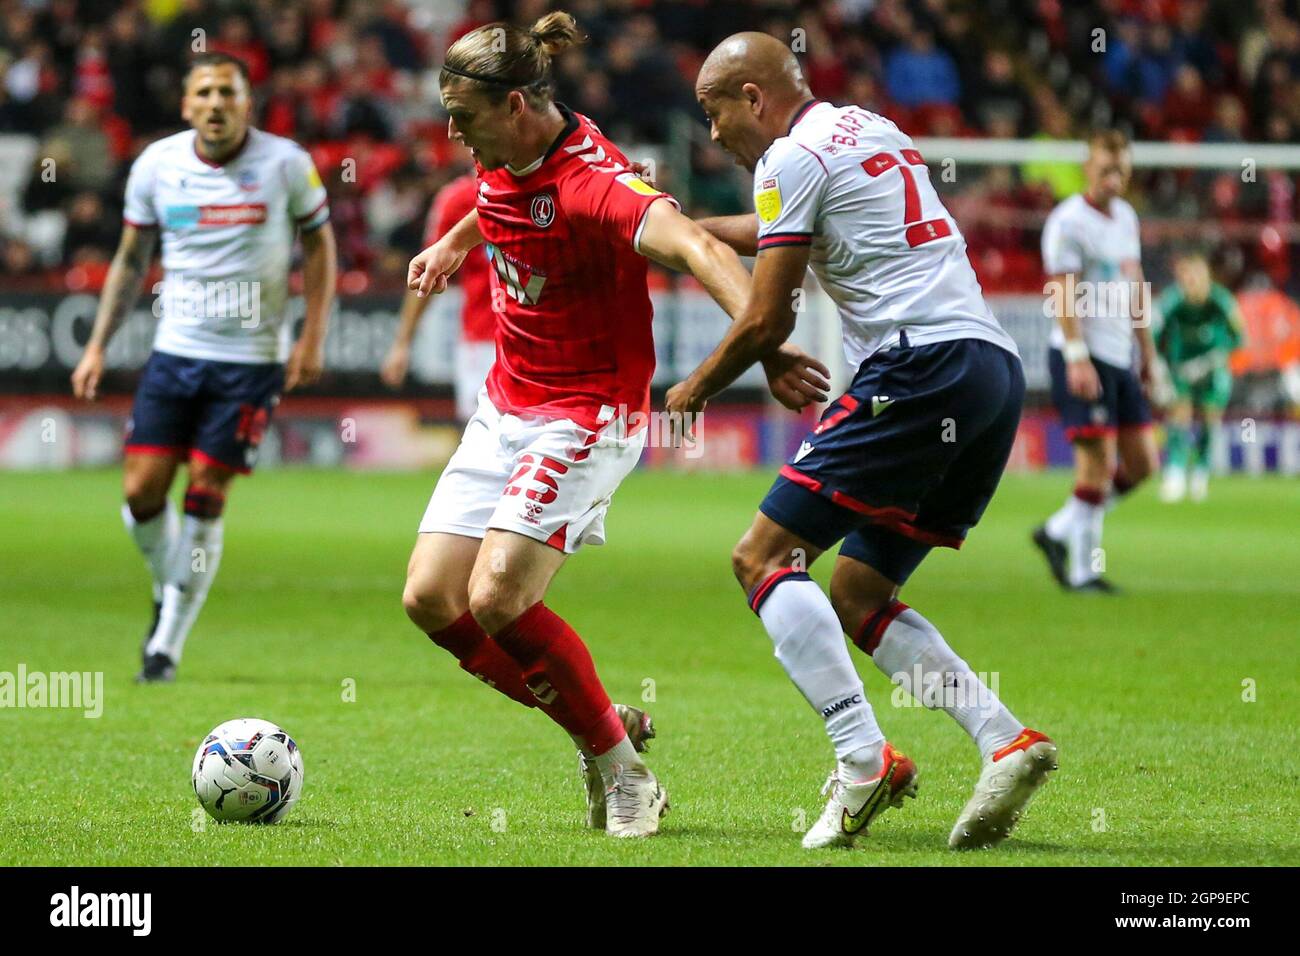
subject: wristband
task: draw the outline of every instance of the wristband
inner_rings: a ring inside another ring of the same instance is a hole
[[[1062,351],[1066,362],[1070,363],[1088,360],[1090,357],[1090,353],[1086,344],[1082,339],[1070,339],[1065,341]]]

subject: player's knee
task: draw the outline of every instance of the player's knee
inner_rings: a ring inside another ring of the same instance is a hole
[[[128,473],[124,480],[124,498],[132,515],[136,521],[146,521],[157,515],[164,509],[166,503],[167,485],[154,476],[146,474],[134,474]]]
[[[213,493],[225,496],[235,476],[235,472],[231,469],[221,465],[192,460],[189,467],[189,487],[206,493]]]
[[[469,593],[469,610],[481,627],[489,634],[495,634],[515,621],[535,602],[519,590],[510,586],[500,575],[492,574],[479,576],[471,581]]]
[[[761,553],[752,544],[747,534],[734,548],[732,554],[732,567],[734,575],[743,588],[748,591],[761,581],[765,574],[767,563]]]
[[[435,633],[444,629],[456,621],[464,612],[464,599],[454,600],[451,595],[435,587],[430,586],[412,577],[408,577],[402,596],[403,607],[407,615],[414,624],[426,633]]]

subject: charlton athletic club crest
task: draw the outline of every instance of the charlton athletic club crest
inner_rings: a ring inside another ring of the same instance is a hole
[[[538,194],[531,200],[530,212],[533,222],[540,228],[547,228],[554,219],[555,211],[555,204],[553,198],[547,194]]]

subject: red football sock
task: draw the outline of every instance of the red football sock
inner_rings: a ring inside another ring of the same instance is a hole
[[[450,652],[459,661],[461,668],[507,696],[528,707],[537,706],[537,700],[525,684],[524,677],[518,664],[487,634],[467,610],[461,617],[445,629],[428,635],[434,643]]]
[[[1074,497],[1088,504],[1095,506],[1099,506],[1104,503],[1105,495],[1101,489],[1084,485],[1080,483],[1075,486],[1073,493]]]
[[[563,619],[539,602],[492,638],[522,668],[524,682],[537,698],[538,705],[570,734],[584,741],[593,754],[600,755],[622,741],[626,731],[597,675],[590,653],[581,639]]]

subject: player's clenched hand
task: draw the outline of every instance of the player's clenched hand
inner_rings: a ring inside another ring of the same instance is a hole
[[[665,410],[670,413],[677,413],[684,416],[698,414],[704,410],[708,400],[699,396],[693,383],[689,379],[669,388],[665,398]]]
[[[285,391],[291,391],[300,386],[308,386],[314,384],[322,374],[324,361],[322,344],[299,340],[295,346],[286,366]]]
[[[439,294],[446,290],[450,276],[454,274],[466,257],[467,251],[453,249],[441,240],[417,255],[411,260],[408,270],[408,288],[416,293],[422,298],[432,293]]]
[[[409,346],[399,343],[394,343],[381,365],[380,376],[382,382],[390,388],[400,388],[405,379],[409,368],[410,354]]]
[[[89,345],[71,376],[74,395],[78,398],[93,402],[98,399],[98,390],[104,367],[103,351],[97,346]]]
[[[772,395],[786,408],[797,411],[815,402],[822,403],[827,401],[829,388],[829,371],[825,365],[788,341],[774,354],[762,361]]]
[[[1101,395],[1101,384],[1095,367],[1089,359],[1066,363],[1067,388],[1071,394],[1086,401],[1096,401]]]

